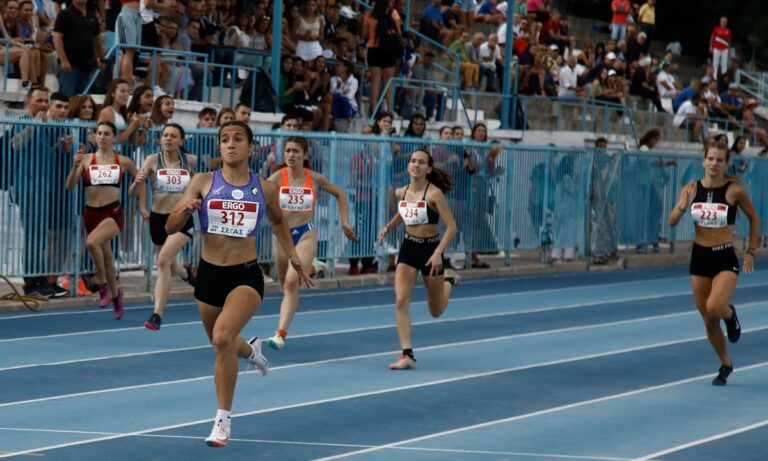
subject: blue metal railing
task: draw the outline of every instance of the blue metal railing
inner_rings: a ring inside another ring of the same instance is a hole
[[[449,102],[452,103],[453,117],[450,117],[451,121],[469,124],[471,120],[466,110],[459,86],[454,84],[448,84],[439,82],[400,77],[394,77],[387,82],[382,91],[382,97],[373,108],[369,117],[369,123],[373,123],[376,115],[384,102],[384,97],[392,87],[390,100],[386,102],[388,107],[396,107],[397,105],[394,100],[398,94],[397,89],[405,90],[400,95],[402,105],[409,107],[411,113],[419,112],[423,104],[427,92],[433,92],[436,100],[436,120],[445,120],[445,112]],[[400,112],[403,113],[403,107]]]
[[[757,99],[760,105],[764,106],[768,105],[768,72],[749,72],[738,68],[736,75],[736,82],[747,96],[753,98]]]
[[[619,249],[634,250],[636,244],[651,244],[664,240],[674,243],[692,240],[695,231],[688,219],[675,229],[668,228],[665,221],[683,185],[704,175],[699,154],[622,151],[493,144],[479,142],[315,133],[306,133],[311,149],[311,167],[331,179],[350,199],[349,219],[362,241],[353,244],[341,236],[336,202],[325,193],[319,195],[315,218],[319,233],[319,256],[333,265],[351,257],[376,257],[382,260],[398,249],[402,228],[381,247],[376,244],[376,233],[395,212],[394,188],[408,183],[406,167],[411,151],[428,147],[436,164],[454,181],[454,188],[445,195],[459,225],[458,235],[448,250],[469,262],[473,252],[505,252],[507,265],[514,249],[541,250],[543,257],[553,248],[573,247],[579,257],[589,257],[598,250],[614,255]],[[0,119],[4,134],[0,147],[0,273],[12,276],[35,276],[53,274],[76,274],[91,269],[85,253],[82,221],[83,190],[64,191],[64,182],[72,164],[72,154],[94,128],[93,122]],[[149,287],[153,248],[135,199],[129,199],[124,190],[121,200],[126,210],[124,231],[114,245],[118,269],[144,270]],[[748,158],[742,175],[762,223],[763,235],[768,223],[768,158]],[[270,174],[268,156],[275,151],[280,162],[283,139],[292,133],[257,132],[250,167],[264,176]],[[198,171],[207,171],[216,151],[216,129],[189,129],[186,148],[200,158]],[[117,149],[140,165],[148,155],[157,151],[159,128],[152,128],[141,146],[125,144]],[[271,261],[270,229],[265,225],[256,241],[260,261]],[[741,238],[747,232],[744,215],[739,216],[735,234]],[[194,244],[185,249],[184,257],[195,261],[200,248]],[[66,150],[62,138],[73,136],[72,149]]]

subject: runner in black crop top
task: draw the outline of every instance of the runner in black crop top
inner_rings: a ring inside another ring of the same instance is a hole
[[[427,224],[439,224],[440,213],[435,210],[427,204],[426,209],[427,207]],[[421,199],[422,201],[426,201],[426,197],[430,184],[431,183],[427,182],[427,186],[424,191],[424,193]],[[405,187],[401,200],[405,200],[406,193],[410,184]]]
[[[735,225],[738,208],[738,205],[728,203],[726,199],[726,193],[732,182],[728,181],[722,186],[715,188],[707,188],[703,186],[701,181],[697,181],[696,186],[696,194],[693,200],[692,207],[692,213],[697,213],[693,209],[698,204],[709,203],[722,205],[727,207],[727,216],[726,225]],[[694,215],[694,224],[698,226],[700,221],[696,220]]]

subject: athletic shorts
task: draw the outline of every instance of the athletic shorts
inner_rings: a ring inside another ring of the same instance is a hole
[[[141,17],[138,11],[128,8],[122,8],[118,16],[115,25],[116,39],[116,43],[124,45],[137,46],[141,46],[141,40],[142,22]]]
[[[291,235],[294,246],[297,245],[303,235],[307,232],[315,228],[315,227],[312,221],[298,227],[290,228]]]
[[[168,214],[162,214],[151,212],[149,217],[150,233],[152,243],[158,246],[162,246],[165,242],[168,235],[165,229],[165,225],[170,215]],[[182,228],[179,232],[184,234],[191,239],[193,237],[194,219],[190,216]]]
[[[439,235],[432,237],[425,238],[415,237],[406,233],[402,242],[398,256],[397,264],[404,264],[417,269],[425,276],[429,276],[432,268],[426,265],[439,244],[441,239]],[[443,266],[438,270],[436,275],[442,275],[446,262],[445,258],[443,258]]]
[[[242,286],[249,286],[256,290],[259,295],[263,300],[264,288],[264,280],[262,272],[256,260],[245,263],[229,266],[219,266],[211,264],[201,258],[198,270],[197,279],[194,295],[197,300],[212,306],[222,308],[228,295],[236,288]]]
[[[713,247],[705,247],[694,243],[693,245],[689,270],[690,274],[709,278],[713,278],[723,271],[730,271],[739,274],[739,262],[732,243],[725,244]]]
[[[110,218],[115,221],[120,231],[122,232],[124,221],[124,211],[119,201],[116,201],[101,207],[96,207],[86,206],[83,213],[83,219],[85,228],[87,233],[91,232],[104,220]]]

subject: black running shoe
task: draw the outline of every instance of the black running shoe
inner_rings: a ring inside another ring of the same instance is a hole
[[[51,285],[48,287],[52,293],[51,297],[55,298],[64,297],[69,295],[69,291],[65,289],[58,285]]]
[[[192,272],[192,268],[191,264],[185,264],[184,267],[186,271],[187,277],[185,280],[190,286],[195,287],[197,282],[196,278],[193,274]]]
[[[732,312],[732,315],[730,319],[724,319],[727,331],[727,336],[730,343],[736,343],[740,339],[741,331],[741,327],[736,313],[735,306],[731,304],[728,304]]]
[[[717,386],[725,386],[727,383],[727,379],[732,372],[733,368],[732,363],[731,366],[722,365],[719,369],[718,375],[714,379],[712,382],[712,385]]]
[[[154,312],[146,322],[145,320],[144,326],[149,329],[155,331],[159,330],[161,327],[162,320],[160,316],[155,313]]]

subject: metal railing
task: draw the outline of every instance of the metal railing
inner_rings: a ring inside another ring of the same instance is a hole
[[[460,89],[458,85],[400,77],[394,77],[387,82],[382,91],[382,96],[371,112],[368,122],[373,123],[376,115],[383,104],[386,95],[391,92],[391,96],[387,103],[387,107],[399,107],[401,115],[406,114],[425,113],[420,109],[424,108],[426,97],[435,97],[435,119],[439,121],[448,120],[458,123],[470,124],[471,120],[467,112]]]
[[[376,244],[377,232],[395,212],[395,188],[409,182],[406,167],[411,152],[427,147],[436,163],[455,183],[446,196],[460,231],[447,251],[462,254],[467,265],[475,252],[503,252],[509,265],[513,251],[539,249],[544,257],[553,248],[574,248],[577,257],[634,250],[636,244],[651,244],[664,240],[673,243],[692,240],[694,232],[689,219],[676,228],[666,226],[666,217],[676,202],[681,187],[703,175],[701,155],[512,145],[478,142],[320,133],[302,133],[309,139],[311,168],[325,175],[345,193],[350,203],[348,218],[361,242],[348,242],[341,233],[337,202],[321,191],[315,213],[319,244],[318,257],[329,262],[329,271],[347,258],[373,257],[383,261],[398,250],[403,228],[391,234],[384,247]],[[4,133],[0,147],[0,273],[11,276],[34,276],[54,274],[77,274],[92,269],[86,252],[81,213],[83,206],[82,186],[66,193],[64,183],[72,164],[72,155],[94,129],[93,123],[68,120],[42,122],[32,119],[0,118]],[[149,288],[154,251],[136,199],[126,197],[128,180],[124,181],[121,201],[126,211],[124,230],[114,244],[118,270],[144,270]],[[742,181],[750,191],[765,235],[768,227],[768,158],[740,158]],[[250,162],[250,168],[263,176],[269,175],[267,157],[274,151],[280,163],[284,138],[295,133],[257,132]],[[200,159],[197,171],[207,171],[216,152],[217,134],[216,129],[189,129],[185,148]],[[142,146],[128,142],[117,149],[139,165],[158,148],[159,127],[150,129]],[[264,262],[272,261],[269,226],[263,226],[257,239],[258,258]],[[198,235],[184,251],[183,258],[195,262],[199,255]],[[746,236],[746,219],[739,213],[735,236]],[[66,152],[60,139],[73,136],[73,148]]]
[[[768,105],[768,72],[751,72],[738,69],[736,75],[736,82],[744,93],[750,97],[757,99],[760,105],[764,106]]]

